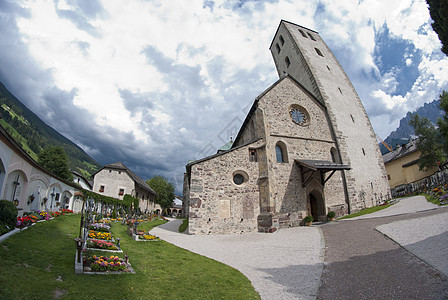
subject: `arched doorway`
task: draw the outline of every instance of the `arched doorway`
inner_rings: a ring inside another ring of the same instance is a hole
[[[323,221],[325,216],[325,212],[323,198],[321,193],[315,190],[313,192],[309,193],[308,198],[308,208],[307,210],[309,215],[311,215],[314,219],[314,221]]]
[[[309,195],[310,203],[310,213],[312,217],[313,217],[315,221],[318,221],[319,216],[318,215],[318,210],[317,199],[313,196],[315,195],[311,194]]]

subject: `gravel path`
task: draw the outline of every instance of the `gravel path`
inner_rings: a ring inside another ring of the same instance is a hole
[[[260,233],[237,235],[189,235],[176,232],[182,221],[174,220],[161,226],[154,228],[151,232],[166,241],[180,247],[224,263],[239,270],[249,279],[262,299],[316,299],[323,266],[323,240],[320,230],[316,227],[302,227],[283,229],[272,234]]]

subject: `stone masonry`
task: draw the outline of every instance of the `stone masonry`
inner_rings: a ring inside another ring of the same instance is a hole
[[[186,167],[184,182],[185,210],[189,218],[189,234],[216,234],[254,232],[273,232],[283,227],[299,226],[306,215],[311,215],[318,220],[325,220],[328,212],[333,211],[339,216],[367,207],[375,205],[390,196],[385,170],[373,130],[360,100],[345,73],[331,52],[316,32],[282,20],[270,48],[280,79],[256,98],[230,150],[189,163]]]

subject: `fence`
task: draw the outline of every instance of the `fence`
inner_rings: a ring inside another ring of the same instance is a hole
[[[416,181],[407,184],[403,184],[391,189],[391,193],[393,198],[395,198],[410,195],[418,192],[419,193],[432,188],[448,183],[448,169],[444,169],[438,171],[431,175]]]

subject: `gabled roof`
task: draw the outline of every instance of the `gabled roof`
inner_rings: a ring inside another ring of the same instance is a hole
[[[316,31],[297,24],[282,19],[279,24],[270,45],[269,49],[271,49],[274,41],[275,35],[276,37],[282,23],[288,23],[298,27],[300,27],[306,30],[313,32],[317,34],[320,34]]]
[[[287,73],[284,77],[280,78],[265,90],[258,96],[255,98],[254,102],[241,127],[232,145],[236,145],[238,140],[240,137],[255,110],[258,106],[258,103],[260,99],[275,87],[281,82],[287,78],[291,79],[297,86],[301,89],[319,105],[323,107],[326,111],[326,106],[298,81],[288,74]]]
[[[104,169],[111,169],[124,171],[128,173],[131,178],[135,181],[138,186],[156,195],[156,192],[142,179],[128,168],[121,162],[117,162],[105,166],[93,175],[93,176],[99,172]]]
[[[412,141],[399,147],[394,150],[383,155],[383,160],[385,164],[386,164],[404,157],[408,155],[417,151],[418,151],[417,147],[417,143],[418,139],[416,139]]]
[[[90,188],[91,190],[93,186],[94,185],[90,182],[92,181],[89,181],[81,174],[77,172],[72,170],[71,172],[78,177],[79,177],[84,180],[84,181]]]
[[[233,151],[237,149],[241,148],[256,142],[260,140],[260,138],[256,138],[256,139],[250,141],[246,143],[236,147],[232,148],[228,150],[219,152],[219,153],[208,156],[198,160],[189,161],[186,166],[187,170],[193,165],[198,163],[206,161],[219,156],[223,156],[223,155]]]

